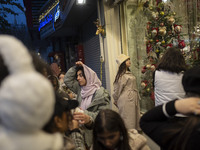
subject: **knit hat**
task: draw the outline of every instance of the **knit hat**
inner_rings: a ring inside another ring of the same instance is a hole
[[[131,57],[124,55],[126,54],[121,54],[117,57],[116,61],[119,67],[124,61],[125,61]]]
[[[8,129],[19,132],[31,132],[39,130],[45,125],[50,118],[53,112],[55,102],[53,89],[50,82],[43,76],[35,71],[34,67],[32,63],[32,58],[29,54],[27,48],[20,41],[15,38],[11,36],[5,35],[0,35],[0,56],[1,54],[5,64],[8,68],[9,74],[2,82],[0,89],[0,116],[1,124]]]
[[[190,92],[195,94],[199,94],[200,96],[200,66],[195,66],[197,67],[194,67],[186,71],[183,76],[182,81],[182,82],[185,92]]]

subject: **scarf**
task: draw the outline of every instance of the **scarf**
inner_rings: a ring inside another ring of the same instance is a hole
[[[81,97],[82,99],[81,104],[80,106],[82,110],[86,110],[91,103],[93,95],[96,91],[96,90],[100,89],[101,85],[101,82],[97,76],[97,75],[92,69],[87,66],[83,64],[84,72],[86,79],[87,82],[86,86],[82,86],[81,89]]]

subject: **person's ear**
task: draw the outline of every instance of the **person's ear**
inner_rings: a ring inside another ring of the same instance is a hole
[[[55,124],[57,128],[61,128],[62,126],[62,120],[59,116],[55,116],[54,119]]]

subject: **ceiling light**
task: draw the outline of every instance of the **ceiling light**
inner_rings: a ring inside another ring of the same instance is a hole
[[[78,5],[82,5],[86,3],[86,0],[76,0],[76,4]]]

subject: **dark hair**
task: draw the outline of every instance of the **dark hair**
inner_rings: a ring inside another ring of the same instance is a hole
[[[59,83],[60,85],[58,78],[56,76],[52,75],[51,75],[47,77],[49,78],[48,79],[51,81],[53,88],[54,86],[54,88],[56,92],[59,88]]]
[[[4,63],[4,61],[2,57],[2,55],[0,55],[0,71],[1,69],[0,74],[0,85],[2,82],[5,78],[5,77],[9,75],[9,72],[7,67]],[[11,61],[12,61],[12,60],[11,59]]]
[[[54,118],[57,116],[61,118],[64,112],[68,113],[67,114],[67,122],[69,122],[71,120],[72,116],[71,112],[69,112],[71,111],[65,108],[67,107],[63,106],[62,101],[65,101],[63,97],[60,94],[56,93],[55,92],[56,98],[56,102],[54,106],[54,110],[53,114],[51,118],[48,122],[43,128],[43,130],[49,133],[53,133],[57,128],[55,123]]]
[[[175,118],[179,120],[172,120],[176,122],[176,126],[174,126],[170,129],[166,129],[162,131],[166,133],[166,137],[163,140],[163,145],[167,145],[167,143],[170,143],[170,145],[168,145],[168,150],[182,150],[191,149],[195,148],[196,145],[191,144],[190,141],[193,140],[189,138],[195,133],[199,134],[199,128],[200,120],[199,116],[197,116],[191,115],[193,116],[189,116],[185,118],[184,117],[184,122],[182,117],[180,120],[177,118]]]
[[[77,66],[76,67],[76,79],[77,77],[77,73],[78,71],[82,71],[82,74],[85,80],[86,80],[86,79],[83,66],[79,65]]]
[[[120,65],[116,76],[115,79],[114,83],[117,83],[120,77],[124,74],[125,74],[126,70],[130,71],[130,69],[126,67],[126,62],[129,58],[126,60]]]
[[[97,134],[102,133],[106,131],[113,132],[119,131],[121,136],[123,136],[123,140],[120,140],[118,150],[130,150],[128,134],[127,130],[124,123],[122,119],[118,113],[114,111],[109,109],[104,109],[106,110],[101,110],[97,116],[94,123],[93,134],[93,149],[96,150],[105,150],[105,148],[98,140]]]
[[[32,57],[33,64],[36,70],[37,71],[46,77],[53,75],[53,74],[49,65],[41,58],[33,51],[30,51],[30,54]]]
[[[179,50],[181,49],[174,48],[170,48],[168,49],[167,49],[165,53],[162,57],[156,69],[158,70],[163,69],[161,70],[169,71],[175,73],[180,73],[181,71],[185,71],[187,70],[187,66],[185,62],[185,60],[181,51]]]

